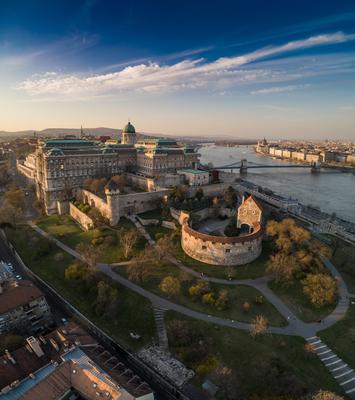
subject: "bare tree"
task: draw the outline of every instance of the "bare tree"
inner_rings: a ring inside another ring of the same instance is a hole
[[[135,229],[126,229],[124,230],[120,230],[118,234],[118,239],[122,246],[123,247],[124,257],[127,258],[136,244],[138,240],[139,235],[137,230]]]
[[[127,268],[128,279],[137,282],[143,282],[147,279],[152,275],[152,265],[148,256],[145,252],[140,252],[137,256],[133,258],[132,263],[129,264]]]
[[[87,244],[83,242],[80,242],[76,247],[76,251],[82,255],[88,264],[91,268],[95,268],[97,263],[102,256],[103,254],[103,247],[101,246],[97,246],[95,247],[89,244]]]
[[[171,255],[172,251],[173,244],[173,240],[171,235],[164,235],[164,236],[158,239],[155,246],[155,253],[156,257],[155,259],[157,263],[159,263],[166,257],[170,255]]]
[[[257,315],[253,320],[251,324],[250,333],[250,334],[252,337],[256,337],[262,335],[266,333],[268,329],[268,322],[267,318],[261,315]]]

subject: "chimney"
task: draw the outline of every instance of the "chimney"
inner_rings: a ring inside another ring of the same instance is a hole
[[[41,357],[45,354],[44,353],[41,347],[39,342],[35,337],[31,336],[26,339],[26,340],[29,345],[37,356],[37,357]]]

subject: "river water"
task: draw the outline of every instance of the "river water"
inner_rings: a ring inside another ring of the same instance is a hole
[[[306,205],[311,205],[317,207],[330,214],[334,212],[340,217],[351,222],[355,223],[355,174],[342,172],[333,170],[322,170],[318,173],[311,173],[310,169],[284,168],[266,169],[249,169],[247,173],[243,178],[261,186],[266,187],[278,194],[287,197],[297,198],[301,202]],[[201,156],[201,162],[204,164],[211,162],[216,166],[224,165],[239,161],[243,159],[260,164],[267,165],[287,165],[289,162],[285,160],[277,160],[254,152],[254,148],[250,146],[230,147],[217,146],[213,144],[208,144],[198,149]],[[240,171],[234,170],[237,174]]]

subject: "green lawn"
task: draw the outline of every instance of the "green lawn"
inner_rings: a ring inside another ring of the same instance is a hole
[[[166,297],[160,290],[159,285],[163,277],[168,276],[178,277],[183,281],[182,286],[181,294],[175,298],[171,298],[171,300],[194,310],[228,319],[232,319],[243,322],[250,322],[257,315],[261,314],[268,318],[270,324],[274,326],[281,326],[288,325],[280,313],[276,310],[272,304],[265,299],[263,304],[256,304],[255,300],[257,296],[261,296],[260,292],[252,287],[243,285],[234,286],[217,284],[210,285],[212,291],[217,295],[222,290],[228,290],[229,306],[226,310],[217,310],[214,305],[203,304],[201,300],[194,301],[188,293],[188,288],[197,282],[190,276],[188,276],[177,267],[170,264],[164,264],[154,267],[154,272],[151,278],[140,284],[144,288],[161,296]],[[116,272],[127,277],[125,267],[122,266],[114,268]],[[246,302],[250,302],[251,308],[248,312],[243,311],[242,305]]]
[[[169,311],[166,315],[166,321],[179,320],[187,321],[193,332],[202,332],[203,347],[223,364],[232,369],[235,373],[244,395],[249,399],[252,394],[270,394],[269,399],[276,399],[275,393],[270,385],[270,380],[277,389],[294,390],[295,379],[287,378],[282,381],[270,377],[271,373],[275,373],[275,369],[271,369],[267,366],[276,360],[280,360],[281,364],[288,375],[295,376],[304,392],[312,392],[316,390],[323,389],[341,393],[340,389],[320,360],[313,354],[304,352],[305,341],[301,338],[285,336],[267,335],[257,339],[253,339],[248,332],[224,327],[218,327],[213,324],[191,319],[175,312]],[[173,347],[170,336],[170,350],[179,358],[183,360],[190,368],[194,369],[196,365],[191,358],[196,344],[192,340],[190,347]],[[287,397],[287,399],[297,400],[302,396]],[[203,379],[194,379],[198,383]],[[281,374],[280,379],[285,375]]]
[[[160,235],[170,235],[174,234],[175,231],[171,229],[166,228],[161,226],[144,226],[145,229],[153,240],[156,240],[157,238],[157,234]]]
[[[130,349],[136,349],[151,342],[153,337],[155,337],[155,325],[151,305],[147,300],[133,292],[118,284],[114,284],[117,288],[119,292],[120,309],[114,319],[110,320],[95,314],[92,306],[95,301],[95,294],[90,291],[81,291],[74,282],[66,280],[64,276],[65,269],[74,261],[73,257],[64,252],[52,243],[50,250],[47,254],[37,257],[33,249],[39,248],[45,245],[48,241],[35,232],[33,229],[27,226],[22,226],[15,229],[7,229],[6,232],[9,239],[16,248],[26,265],[57,290],[60,294],[85,315],[114,338],[122,345]],[[132,331],[142,335],[142,340],[138,342],[130,338],[129,333]]]
[[[105,237],[109,235],[117,236],[117,229],[136,229],[132,223],[128,219],[121,218],[119,225],[115,229],[108,227],[98,228],[87,231],[82,230],[80,227],[71,217],[67,216],[52,215],[50,216],[42,217],[36,221],[37,225],[51,235],[55,237],[73,249],[80,243],[91,244],[92,240],[99,237]],[[102,259],[99,261],[106,263],[113,263],[126,260],[125,259],[122,247],[119,242],[113,245],[109,245],[105,246],[105,250]],[[136,254],[139,251],[144,248],[145,244],[144,238],[140,237],[129,258]]]
[[[351,293],[355,294],[355,247],[340,240],[338,240],[338,244],[332,257],[331,260],[343,277],[346,283],[348,288]]]
[[[337,354],[355,370],[355,305],[350,305],[350,309],[347,314],[345,318],[331,327],[326,330],[322,331],[318,334],[325,343],[329,345],[336,354]]]
[[[269,285],[272,290],[285,302],[290,309],[297,316],[302,320],[306,322],[313,322],[322,319],[328,315],[334,309],[336,304],[328,306],[325,306],[318,308],[312,305],[307,297],[303,294],[302,286],[300,282],[296,282],[292,285],[287,287],[283,287],[283,286],[274,282],[270,282]]]
[[[188,256],[183,250],[180,243],[180,235],[175,242],[173,255],[185,265],[190,268],[198,272],[202,272],[207,276],[227,279],[232,270],[232,279],[251,279],[266,275],[265,274],[266,264],[269,256],[269,247],[267,243],[263,244],[264,248],[262,254],[256,260],[251,263],[243,265],[231,267],[227,267],[218,265],[212,265],[203,263]]]

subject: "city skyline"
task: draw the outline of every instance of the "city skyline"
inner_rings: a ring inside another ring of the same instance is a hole
[[[36,1],[30,5],[22,1],[5,2],[0,7],[0,82],[1,130],[11,131],[57,127],[104,126],[119,128],[130,118],[141,132],[175,135],[224,136],[239,138],[261,137],[299,139],[354,139],[354,115],[355,6],[348,2],[322,2],[322,9],[302,1],[292,6],[275,1],[267,6],[257,1],[249,5],[225,1],[216,8],[213,3],[198,2],[176,6],[160,2],[148,5],[138,2],[119,4],[112,2],[83,1],[54,3]]]

